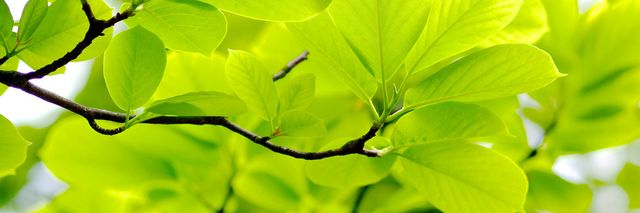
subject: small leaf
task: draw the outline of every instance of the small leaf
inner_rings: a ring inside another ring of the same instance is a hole
[[[521,44],[495,46],[475,53],[455,62],[407,91],[405,99],[405,108],[414,108],[434,104],[446,101],[476,101],[492,99],[510,96],[526,92],[530,92],[548,85],[563,74],[559,73],[550,56],[543,51],[533,46]]]
[[[156,89],[162,78],[166,62],[166,51],[160,39],[152,33],[141,27],[135,27],[117,35],[105,52],[104,59],[104,75],[108,90],[115,104],[120,108],[128,112],[143,105],[149,99]]]
[[[231,13],[255,19],[270,21],[301,21],[312,17],[324,10],[331,2],[331,0],[281,0],[275,1],[237,0],[202,0],[212,4],[216,7]]]
[[[133,20],[126,22],[131,23],[136,22],[157,35],[163,41],[167,48],[200,53],[209,56],[221,42],[225,36],[227,25],[224,15],[216,8],[207,4],[196,1],[183,1],[158,0],[145,3],[142,10],[136,13]]]
[[[2,51],[0,52],[0,56],[4,56],[6,54],[5,50],[10,50],[12,47],[11,43],[14,42],[9,39],[12,33],[13,22],[13,18],[11,13],[5,1],[1,1],[0,4],[0,48]]]
[[[321,119],[310,113],[305,111],[294,110],[283,114],[281,118],[281,122],[280,131],[276,134],[281,136],[304,137],[318,137],[322,136],[326,134],[326,128],[323,121]]]
[[[425,69],[445,59],[472,48],[478,44],[501,30],[511,22],[518,12],[523,0],[438,0],[433,3],[430,9],[429,18],[425,29],[413,48],[407,59],[407,64],[410,71],[417,72]]]
[[[226,66],[226,74],[230,84],[238,96],[247,104],[249,109],[260,116],[263,120],[273,122],[277,116],[278,104],[279,99],[276,91],[276,87],[266,69],[253,55],[247,52],[241,51],[230,50]]]
[[[377,84],[375,78],[364,67],[361,63],[357,63],[358,59],[347,42],[342,36],[341,33],[334,24],[328,13],[323,13],[318,16],[310,20],[304,22],[287,24],[288,29],[293,33],[293,35],[300,39],[309,50],[314,53],[318,53],[326,57],[326,62],[335,68],[329,69],[333,74],[353,91],[356,96],[367,103],[369,103],[370,99],[375,93],[377,89]]]
[[[522,211],[527,191],[527,180],[523,171],[513,162],[506,157],[486,148],[471,143],[458,143],[436,142],[410,148],[400,155],[404,170],[403,174],[417,189],[425,197],[436,207],[445,212],[515,212]]]
[[[308,73],[295,76],[288,80],[286,86],[282,91],[280,95],[281,99],[280,111],[285,112],[291,110],[303,110],[309,106],[310,106],[313,101],[315,94],[315,75]]]
[[[494,136],[507,136],[509,133],[505,124],[501,119],[488,110],[476,105],[451,102],[448,102],[419,109],[404,116],[399,120],[392,136],[392,140],[394,148],[399,148],[437,142],[455,142]]]
[[[22,13],[17,35],[18,41],[21,43],[29,43],[29,40],[34,33],[38,28],[45,17],[48,7],[48,0],[29,0],[26,4]]]
[[[640,166],[637,166],[630,163],[627,163],[619,174],[616,181],[626,192],[629,200],[629,208],[634,209],[640,208],[640,185],[638,185],[638,180],[640,180]]]
[[[246,112],[246,105],[238,98],[219,92],[209,91],[207,92],[195,92],[182,95],[154,102],[146,111],[164,115],[189,116],[227,116],[236,115]]]
[[[378,158],[372,158],[360,155],[348,155],[307,162],[305,168],[307,177],[313,182],[321,185],[344,189],[353,188],[375,183],[388,175],[396,159],[396,156],[385,156]],[[389,145],[389,140],[381,137],[376,137],[367,142],[366,149],[376,148],[380,149]],[[340,147],[350,140],[349,138],[343,138],[332,141],[321,149],[326,150]]]
[[[9,175],[14,175],[15,169],[25,161],[27,154],[27,148],[30,143],[21,136],[18,131],[9,120],[7,120],[4,116],[0,115],[0,178]]]

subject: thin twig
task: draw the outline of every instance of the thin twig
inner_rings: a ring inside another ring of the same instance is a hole
[[[283,78],[295,67],[302,62],[308,59],[309,52],[305,50],[297,57],[291,61],[271,78],[275,81],[279,80]]]

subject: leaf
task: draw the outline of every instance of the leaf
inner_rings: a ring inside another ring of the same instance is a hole
[[[530,44],[537,41],[548,31],[547,20],[547,15],[544,6],[540,0],[525,0],[514,20],[501,31],[494,35],[486,41],[484,42],[483,46],[492,46],[497,44],[514,43],[525,43]]]
[[[285,87],[280,94],[280,111],[284,112],[292,110],[303,110],[312,104],[315,94],[315,76],[309,73],[305,73],[300,75],[294,76],[288,81]]]
[[[562,213],[583,212],[588,212],[591,205],[592,196],[592,192],[588,185],[584,184],[573,184],[551,173],[539,171],[533,171],[526,173],[530,184],[527,198],[527,208],[532,209],[532,212],[545,211]]]
[[[510,23],[518,12],[523,0],[438,0],[433,3],[429,15],[429,19],[424,30],[412,50],[407,59],[407,63],[408,67],[411,72],[417,72],[426,69],[435,64],[445,59],[467,50],[473,47],[500,31]]]
[[[419,109],[402,117],[398,122],[391,138],[394,148],[398,148],[407,147],[437,142],[454,142],[471,140],[494,136],[508,136],[509,133],[505,124],[501,119],[486,109],[473,104],[467,104],[452,102],[447,102]]]
[[[388,81],[397,71],[424,28],[428,17],[430,1],[416,0],[406,0],[402,1],[392,0],[337,0],[328,8],[333,21],[360,60],[376,77],[380,81]]]
[[[11,13],[6,3],[7,2],[2,1],[1,3],[0,1],[0,40],[1,44],[0,49],[3,51],[0,51],[0,56],[3,56],[7,53],[4,51],[12,48],[12,46],[9,38],[11,37],[13,24],[13,18]]]
[[[27,148],[31,143],[24,139],[10,121],[4,117],[5,116],[0,115],[0,178],[8,175],[12,175],[15,173],[15,169],[19,166],[25,161],[27,154]]]
[[[278,95],[274,84],[270,76],[262,64],[250,53],[242,51],[230,50],[226,66],[226,73],[229,83],[238,96],[248,105],[249,110],[255,112],[263,119],[267,121],[273,122],[277,115],[278,105]]]
[[[308,161],[305,166],[305,171],[308,178],[313,182],[320,185],[343,189],[348,189],[375,183],[388,175],[397,157],[391,155],[378,158],[374,158],[358,155],[349,155],[322,159],[315,161]],[[381,149],[389,144],[389,140],[381,137],[376,137],[367,142],[367,148],[370,149],[374,148]],[[348,138],[336,139],[325,146],[320,150],[326,150],[340,147],[350,139]]]
[[[21,42],[19,57],[27,63],[32,68],[37,69],[61,57],[75,47],[84,37],[89,27],[89,23],[83,10],[80,1],[74,0],[57,0],[50,5],[44,18],[39,26],[29,41],[25,42]],[[82,54],[73,61],[81,61],[93,58],[102,54],[110,42],[113,29],[109,28],[104,31],[105,36],[100,36],[94,40],[90,46],[84,50]],[[113,11],[103,0],[88,0],[94,15],[99,19],[106,19],[110,18]]]
[[[375,93],[377,88],[377,84],[375,78],[359,63],[353,63],[359,60],[357,56],[353,53],[349,45],[344,39],[339,31],[333,23],[330,17],[326,12],[312,19],[304,22],[296,23],[288,23],[287,26],[294,36],[300,39],[311,52],[323,55],[328,63],[335,68],[329,70],[339,79],[351,89],[357,97],[368,103]]]
[[[209,56],[222,41],[226,34],[227,24],[224,15],[216,8],[207,4],[195,1],[157,0],[145,3],[142,10],[136,13],[133,20],[127,23],[137,22],[144,27],[158,36],[168,48],[173,49],[200,53]]]
[[[40,156],[47,167],[60,179],[73,186],[89,186],[95,188],[105,188],[114,187],[118,188],[135,187],[155,181],[161,181],[172,180],[176,178],[173,170],[167,162],[147,155],[138,151],[132,150],[112,137],[100,135],[89,128],[84,119],[77,117],[64,120],[53,127],[47,138],[45,145],[40,151]]]
[[[632,164],[631,163],[627,163],[622,170],[618,175],[616,182],[624,189],[628,196],[629,204],[630,209],[635,209],[640,208],[640,185],[638,185],[638,181],[640,178],[640,167]]]
[[[212,4],[216,7],[231,13],[255,19],[270,21],[302,21],[312,17],[324,10],[331,2],[331,0],[280,0],[276,1],[270,0],[261,1],[249,0],[201,0]]]
[[[281,118],[281,123],[279,131],[277,135],[283,136],[300,137],[318,137],[326,135],[326,128],[322,120],[316,116],[308,112],[304,111],[297,110],[293,110],[283,114]]]
[[[460,143],[436,142],[410,148],[400,155],[402,164],[405,168],[404,173],[417,190],[439,209],[445,212],[514,212],[523,210],[527,189],[527,180],[522,170],[513,162],[507,158],[489,149],[474,144]]]
[[[117,35],[106,50],[104,57],[104,75],[108,90],[115,104],[120,108],[128,112],[143,105],[149,99],[156,89],[162,78],[166,62],[166,52],[160,39],[152,33],[141,27],[135,27]]]
[[[241,100],[236,97],[228,95],[223,93],[211,91],[206,92],[195,92],[157,101],[151,104],[147,111],[164,115],[187,116],[225,116],[238,115],[244,113],[246,110],[246,106]]]
[[[455,62],[407,91],[405,99],[405,108],[414,108],[446,101],[475,101],[492,99],[510,96],[539,89],[549,84],[557,78],[563,76],[556,68],[550,56],[543,51],[533,46],[521,44],[495,46],[475,53]]]
[[[29,0],[26,4],[22,12],[21,18],[18,29],[17,38],[20,43],[29,43],[29,40],[34,33],[38,28],[45,17],[48,7],[48,0]]]
[[[167,63],[163,77],[161,82],[153,97],[155,99],[164,99],[192,92],[201,91],[216,91],[223,92],[228,94],[233,92],[227,81],[224,70],[225,68],[226,58],[220,54],[215,53],[211,56],[205,56],[198,53],[194,53],[178,51],[169,51],[167,54]],[[186,71],[190,74],[185,74]]]

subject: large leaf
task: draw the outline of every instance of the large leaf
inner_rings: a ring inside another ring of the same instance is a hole
[[[127,112],[143,105],[152,95],[162,79],[166,62],[166,52],[160,39],[152,33],[139,26],[121,33],[116,36],[105,52],[104,59],[104,76],[110,94],[116,105]]]
[[[228,60],[226,66],[226,74],[230,84],[238,96],[247,104],[249,109],[256,113],[265,120],[273,122],[277,115],[279,99],[276,90],[275,85],[266,69],[252,54],[242,51],[230,51]]]
[[[299,39],[300,39],[311,52],[320,54],[324,56],[327,63],[331,64],[334,68],[329,70],[353,91],[357,97],[368,103],[370,98],[376,93],[377,85],[375,78],[365,69],[361,63],[357,63],[358,59],[351,49],[349,45],[342,36],[341,33],[334,24],[328,13],[324,13],[306,22],[287,24],[288,29]]]
[[[0,178],[5,176],[14,174],[15,170],[26,158],[27,152],[27,148],[30,143],[21,136],[18,131],[9,120],[7,120],[4,116],[0,115]]]
[[[408,66],[410,71],[414,72],[423,70],[440,61],[458,54],[475,46],[501,30],[513,20],[522,4],[522,0],[436,0],[433,4],[426,27],[421,36],[416,43],[407,60]]]
[[[147,110],[147,111],[159,114],[166,115],[189,116],[228,116],[241,114],[246,111],[245,103],[236,97],[219,92],[209,91],[207,92],[195,92],[157,101],[152,104]]]
[[[40,155],[44,163],[56,176],[70,185],[79,186],[90,186],[95,188],[116,187],[136,187],[140,184],[148,183],[152,181],[172,180],[176,177],[170,165],[165,161],[128,148],[121,142],[116,141],[113,137],[100,135],[89,128],[85,120],[77,117],[65,120],[55,126],[50,132],[44,147],[40,151]]]
[[[627,163],[619,174],[616,181],[623,188],[627,194],[629,202],[629,208],[634,209],[640,208],[640,185],[638,185],[638,181],[640,178],[640,167],[630,163]]]
[[[337,27],[359,57],[362,63],[375,75],[378,80],[388,81],[393,75],[397,71],[415,42],[423,30],[428,17],[430,1],[418,0],[405,0],[401,1],[393,0],[335,0],[329,9],[332,19]]]
[[[29,0],[26,4],[22,13],[17,35],[18,41],[21,43],[29,43],[29,40],[33,34],[40,25],[44,18],[47,12],[48,6],[48,0]]]
[[[259,1],[251,0],[201,0],[207,2],[208,2],[221,9],[232,13],[256,19],[272,21],[301,21],[309,18],[324,10],[331,2],[331,0],[263,0]]]
[[[13,41],[10,41],[9,39],[12,33],[13,22],[13,18],[11,13],[5,1],[2,2],[0,2],[0,49],[2,49],[1,53],[0,51],[0,56],[4,56],[5,54],[5,49],[9,49],[13,47],[10,47]]]
[[[79,1],[75,0],[58,0],[51,4],[44,18],[31,37],[30,41],[22,41],[20,47],[21,51],[18,56],[28,64],[32,68],[37,69],[61,57],[75,47],[84,37],[89,27],[89,23]],[[101,36],[95,39],[89,47],[84,50],[82,54],[78,57],[77,61],[86,60],[101,55],[111,39],[112,27],[104,31],[105,36]],[[110,18],[113,10],[103,0],[88,0],[94,14],[98,19],[106,19]]]
[[[518,44],[511,45],[500,45],[477,52],[450,65],[422,82],[416,87],[408,90],[405,99],[405,108],[413,108],[437,103],[445,101],[477,101],[510,96],[539,89],[549,84],[557,78],[563,76],[558,71],[549,55],[543,51],[530,45]]]
[[[540,0],[525,0],[514,20],[501,31],[494,35],[488,40],[486,41],[484,45],[489,46],[496,44],[513,43],[534,43],[548,31],[547,22],[547,15],[544,6]]]
[[[305,169],[307,177],[316,184],[338,188],[352,188],[371,184],[379,181],[383,178],[388,175],[395,161],[396,157],[391,155],[378,158],[372,158],[360,155],[351,155],[347,156],[342,156],[307,162]],[[371,149],[377,148],[382,149],[389,144],[389,140],[381,137],[376,137],[367,142],[366,148]],[[321,149],[326,150],[340,147],[350,139],[348,138],[342,138],[333,141]]]
[[[223,14],[216,8],[207,4],[195,1],[156,0],[145,3],[142,10],[137,13],[133,22],[137,22],[158,36],[168,48],[172,49],[202,53],[207,56],[211,54],[222,41],[226,33],[226,20]]]
[[[314,115],[308,112],[304,111],[297,110],[293,110],[283,114],[281,118],[281,123],[279,131],[277,135],[285,136],[300,137],[317,137],[322,136],[326,134],[326,128],[324,123],[321,119]]]
[[[402,164],[405,169],[404,173],[418,190],[424,196],[438,208],[445,212],[514,212],[523,210],[527,189],[527,180],[525,175],[517,165],[506,157],[486,148],[474,144],[438,142],[412,147],[400,155]]]
[[[493,136],[507,136],[509,133],[503,121],[488,110],[476,105],[451,102],[448,102],[419,109],[409,114],[402,117],[398,122],[392,136],[392,142],[395,148],[399,148],[437,142],[455,142],[476,139]]]
[[[315,94],[315,75],[307,73],[295,76],[293,76],[289,81],[288,79],[287,84],[284,89],[281,90],[280,97],[281,99],[280,104],[280,111],[285,112],[291,110],[303,110],[312,104]]]

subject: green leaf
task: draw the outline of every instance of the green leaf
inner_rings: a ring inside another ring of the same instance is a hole
[[[161,40],[156,36],[142,27],[135,27],[117,35],[106,50],[104,57],[104,75],[108,90],[115,104],[120,108],[128,112],[143,105],[152,95],[161,81],[163,75],[166,62],[166,52]]]
[[[257,114],[263,119],[267,121],[273,122],[277,116],[278,104],[278,96],[275,85],[266,69],[253,55],[247,52],[241,51],[230,50],[226,66],[226,73],[229,83],[238,96],[247,104],[249,109]]]
[[[318,137],[326,135],[326,128],[324,123],[321,119],[314,115],[308,112],[304,111],[297,110],[293,110],[285,113],[281,116],[281,123],[279,131],[275,134],[280,136],[303,137]]]
[[[155,99],[164,99],[192,92],[203,91],[217,91],[227,93],[232,93],[233,91],[227,82],[224,70],[225,68],[226,58],[220,54],[216,53],[211,56],[205,56],[198,53],[194,53],[178,51],[169,51],[167,54],[167,63],[162,80],[158,88],[153,97]],[[190,74],[185,74],[186,71]]]
[[[47,167],[60,179],[73,186],[88,186],[96,188],[103,188],[114,187],[118,188],[127,187],[135,187],[155,181],[163,181],[175,179],[174,171],[167,162],[147,155],[138,151],[130,149],[121,142],[116,141],[113,137],[100,135],[92,130],[82,118],[75,117],[64,120],[53,127],[47,138],[45,145],[40,151],[40,156]]]
[[[527,199],[527,208],[534,212],[544,211],[561,213],[584,212],[588,212],[591,205],[592,196],[592,192],[588,185],[584,184],[577,185],[569,182],[551,173],[539,171],[532,171],[527,173],[527,176],[530,184]]]
[[[209,91],[207,92],[195,92],[182,95],[154,102],[146,111],[164,115],[189,116],[225,116],[238,115],[244,113],[246,110],[246,106],[241,100],[236,97],[219,92]]]
[[[21,43],[29,43],[29,40],[34,33],[38,28],[45,17],[48,7],[48,0],[29,0],[26,4],[22,13],[17,35],[18,41]]]
[[[13,18],[11,13],[5,1],[1,2],[0,3],[0,40],[1,44],[0,49],[3,51],[0,51],[0,56],[4,56],[6,54],[5,50],[8,50],[12,48],[12,42],[14,42],[9,40],[10,36],[11,38],[13,23]]]
[[[362,100],[368,103],[375,93],[377,88],[377,84],[375,78],[365,69],[361,63],[356,63],[358,59],[351,49],[349,45],[342,36],[341,33],[333,23],[331,18],[327,12],[305,22],[295,23],[288,23],[287,26],[294,36],[301,40],[310,51],[324,56],[326,62],[335,68],[329,70],[339,79],[345,84]]]
[[[225,37],[227,26],[226,20],[223,14],[216,8],[207,4],[196,1],[155,0],[145,3],[142,10],[136,13],[130,23],[136,22],[157,35],[163,42],[167,48],[200,53],[208,56],[215,50]]]
[[[407,59],[407,63],[408,67],[411,72],[417,72],[425,69],[445,59],[467,50],[475,46],[500,31],[510,23],[518,12],[523,0],[439,0],[434,2],[431,8],[428,21],[425,29],[412,50]]]
[[[618,175],[617,180],[618,185],[624,189],[627,194],[629,202],[629,208],[634,209],[640,208],[640,185],[638,185],[638,180],[640,180],[640,166],[637,166],[630,163],[627,163],[622,170]]]
[[[386,156],[378,158],[372,158],[360,155],[348,155],[323,159],[315,161],[308,161],[305,166],[305,171],[308,178],[313,182],[320,185],[344,189],[353,188],[375,183],[388,175],[396,159],[396,156]],[[376,137],[367,142],[366,148],[371,149],[381,149],[389,145],[388,139],[380,137]],[[350,140],[349,138],[343,138],[332,141],[321,149],[326,150],[340,147]]]
[[[525,0],[514,20],[501,31],[494,35],[488,40],[484,42],[483,46],[492,46],[497,44],[514,43],[526,43],[530,44],[535,42],[541,38],[548,30],[547,21],[547,15],[544,6],[540,0]]]
[[[59,58],[74,48],[84,37],[89,27],[89,23],[83,10],[80,1],[74,0],[57,0],[51,4],[43,20],[29,41],[22,41],[19,49],[21,52],[17,55],[34,69],[38,69],[54,60]],[[81,55],[75,61],[81,61],[93,58],[102,54],[110,42],[113,29],[111,28],[104,31],[104,35],[95,39],[89,47],[85,49]],[[113,11],[103,0],[88,0],[94,14],[99,19],[106,19],[110,18]]]
[[[268,1],[242,0],[201,0],[212,4],[218,8],[239,15],[255,19],[270,21],[301,21],[312,17],[324,10],[331,2],[331,0],[290,0]]]
[[[0,178],[8,175],[12,175],[15,173],[15,169],[19,166],[25,161],[27,154],[27,147],[31,144],[21,136],[18,131],[9,120],[4,117],[5,116],[0,115]]]
[[[513,162],[506,157],[486,148],[474,144],[460,143],[436,142],[412,147],[400,155],[405,174],[421,194],[439,209],[445,212],[515,212],[523,210],[527,189],[527,179],[522,170]]]
[[[308,73],[297,75],[298,76],[293,76],[288,80],[286,85],[280,94],[280,111],[284,112],[292,110],[303,110],[312,104],[315,94],[315,75]]]
[[[428,17],[430,1],[416,0],[406,0],[402,1],[392,0],[335,0],[328,10],[335,24],[361,61],[379,81],[388,81],[397,71],[424,28]]]
[[[563,76],[556,68],[550,56],[543,51],[533,46],[521,44],[499,45],[475,53],[455,62],[417,85],[418,86],[407,91],[405,99],[405,108],[414,108],[439,103],[445,101],[475,101],[492,99],[510,96],[539,89],[549,84],[557,78]]]
[[[494,136],[508,136],[509,133],[505,124],[501,119],[488,110],[474,104],[467,104],[452,102],[448,102],[419,109],[402,117],[398,122],[392,136],[392,141],[394,148],[399,148],[438,142],[454,142],[471,140]]]

